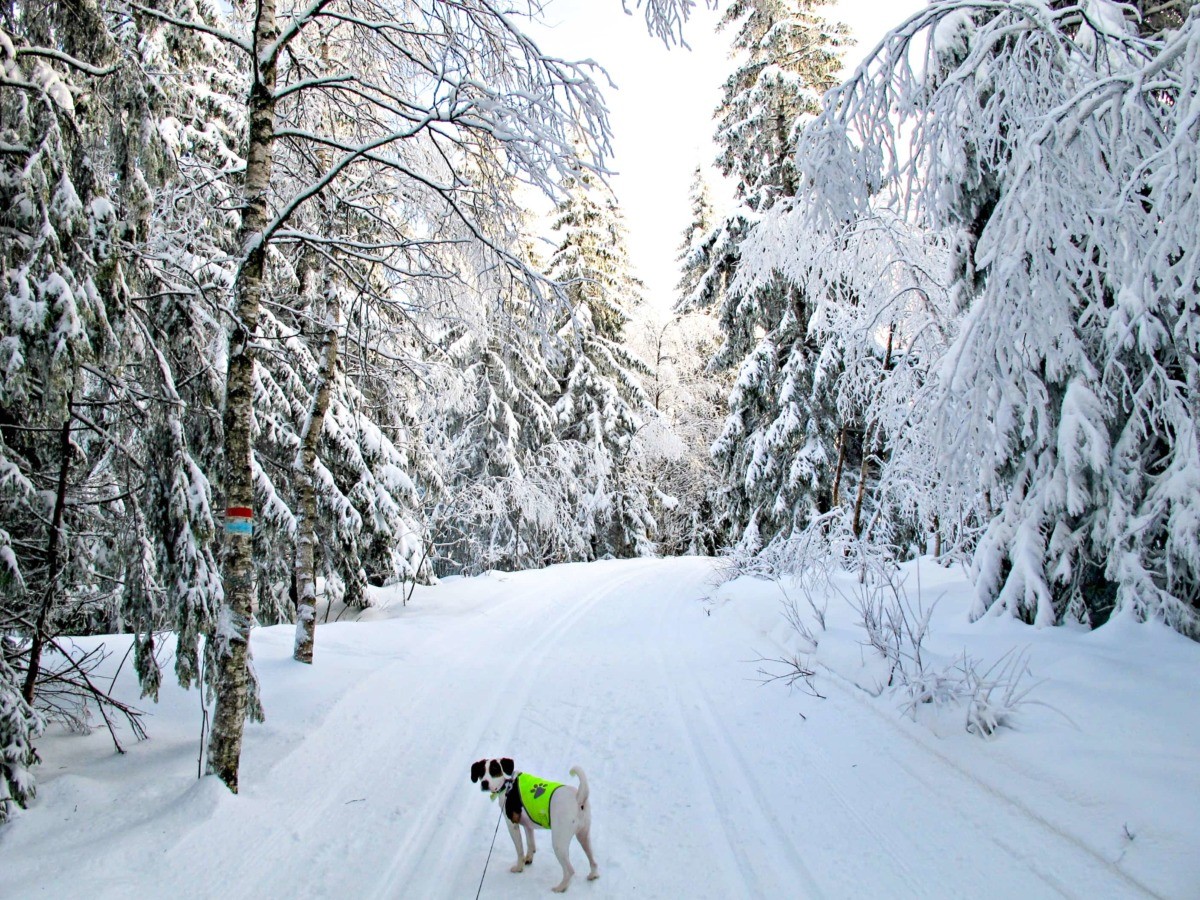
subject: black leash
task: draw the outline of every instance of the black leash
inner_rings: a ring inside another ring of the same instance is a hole
[[[500,821],[504,814],[504,808],[501,804],[500,815],[497,820],[492,842],[480,881],[476,896],[476,900],[479,898],[482,888],[490,858],[494,849],[494,845],[498,831]]]

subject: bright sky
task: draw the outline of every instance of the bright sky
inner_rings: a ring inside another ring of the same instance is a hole
[[[570,59],[592,58],[604,66],[619,89],[607,93],[615,136],[614,186],[627,221],[631,257],[647,288],[647,299],[652,306],[670,308],[678,273],[675,255],[690,213],[688,195],[692,174],[697,163],[709,166],[716,152],[711,140],[713,111],[720,97],[720,87],[733,67],[728,55],[729,33],[715,33],[720,14],[699,3],[685,35],[692,49],[668,49],[647,33],[640,10],[629,16],[622,13],[620,0],[552,0],[546,14],[546,26],[529,29],[545,51]],[[828,17],[849,24],[858,42],[847,57],[847,65],[852,68],[886,31],[925,4],[925,0],[840,0],[828,8]],[[716,205],[728,202],[728,190],[717,184],[715,172],[709,172]]]

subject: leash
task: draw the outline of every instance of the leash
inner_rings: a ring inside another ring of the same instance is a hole
[[[481,892],[490,858],[494,849],[494,845],[498,831],[499,824],[504,814],[503,805],[500,810],[500,815],[497,820],[496,826],[494,831],[492,843],[485,864],[477,892],[476,900],[478,900]]]

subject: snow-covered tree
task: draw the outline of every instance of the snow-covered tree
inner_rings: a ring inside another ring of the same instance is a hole
[[[712,229],[716,215],[702,168],[698,165],[694,172],[689,194],[690,212],[689,220],[682,235],[676,259],[681,268],[681,275],[676,287],[678,303],[688,303],[698,287],[701,278],[708,269],[707,258],[702,252],[698,252]]]
[[[580,498],[580,525],[590,546],[588,557],[640,555],[651,551],[654,525],[639,468],[638,434],[648,402],[639,379],[646,366],[631,354],[622,337],[631,312],[641,304],[641,283],[633,276],[626,252],[623,220],[614,197],[585,175],[579,175],[558,209],[554,227],[560,236],[547,273],[564,291],[568,312],[559,331],[562,358],[556,374],[559,383],[552,403],[558,438],[574,443]]]
[[[712,449],[724,481],[720,506],[728,540],[752,552],[775,535],[801,525],[828,506],[841,428],[832,405],[832,372],[817,373],[818,349],[808,331],[815,301],[782,277],[743,279],[739,290],[730,290],[741,267],[742,245],[763,214],[794,196],[799,181],[792,156],[796,129],[819,110],[820,95],[834,85],[846,28],[826,21],[819,12],[824,3],[790,0],[740,0],[727,6],[721,25],[734,30],[733,48],[740,64],[727,81],[716,113],[719,168],[734,184],[739,206],[692,246],[683,263],[689,294],[679,301],[681,310],[714,309],[725,340],[712,361],[716,367],[737,369],[725,426]]]
[[[1048,625],[1070,616],[1100,623],[1113,611],[1141,618],[1158,617],[1195,636],[1200,593],[1198,393],[1200,332],[1194,175],[1198,164],[1191,99],[1197,95],[1200,12],[1140,29],[1129,5],[1092,0],[1079,4],[946,2],[921,11],[890,33],[835,96],[802,143],[798,159],[804,200],[825,223],[864,220],[882,205],[931,231],[946,230],[953,254],[951,298],[963,318],[934,374],[926,409],[933,428],[914,432],[931,443],[931,463],[952,481],[977,484],[985,530],[974,551],[978,616],[989,610]]]
[[[0,140],[7,150],[0,157],[0,367],[5,372],[0,392],[0,578],[3,589],[0,629],[16,629],[30,641],[24,660],[24,701],[33,706],[45,642],[70,621],[82,627],[109,622],[111,589],[89,576],[92,562],[115,578],[118,567],[100,560],[117,531],[102,524],[107,512],[119,512],[130,463],[123,447],[113,445],[111,430],[120,417],[106,372],[116,365],[125,310],[111,298],[116,223],[114,209],[87,149],[96,132],[75,105],[88,79],[102,75],[111,49],[90,10],[60,17],[57,10],[37,18],[31,33],[46,44],[0,32],[4,76],[0,83]]]
[[[718,478],[709,450],[723,423],[728,385],[727,373],[709,371],[707,364],[718,343],[717,325],[708,314],[699,314],[645,317],[631,325],[630,344],[649,369],[643,380],[652,409],[646,413],[646,424],[641,433],[643,468],[650,487],[652,512],[658,525],[658,547],[663,554],[713,554],[721,547],[721,536],[713,515]]]
[[[953,481],[934,460],[932,436],[927,432],[930,375],[942,361],[957,324],[948,297],[950,255],[945,237],[916,227],[884,209],[846,224],[815,220],[804,206],[785,204],[769,213],[744,245],[745,279],[782,277],[816,301],[809,331],[820,351],[815,364],[818,379],[837,373],[830,394],[840,425],[826,511],[809,523],[820,531],[854,536],[892,554],[915,553],[928,549],[942,554],[970,543],[978,523],[973,514],[979,498],[975,485]],[[766,549],[769,566],[787,569],[806,564],[796,553],[822,552],[824,544],[806,530],[782,534]]]
[[[522,300],[518,290],[507,297],[498,293],[485,331],[460,333],[450,347],[462,367],[456,366],[457,398],[445,427],[451,459],[446,495],[437,517],[440,524],[439,551],[448,569],[473,573],[491,568],[516,569],[540,566],[551,560],[581,558],[584,547],[569,493],[573,472],[556,470],[551,460],[566,448],[557,444],[553,409],[548,401],[558,384],[537,336],[536,306]]]
[[[246,86],[233,51],[211,34],[172,27],[161,17],[114,3],[105,8],[121,64],[106,87],[119,99],[119,112],[106,122],[108,144],[93,151],[114,174],[114,199],[121,228],[119,293],[126,297],[133,323],[123,342],[139,362],[122,371],[121,385],[130,399],[147,407],[144,421],[132,423],[123,440],[134,450],[145,471],[144,491],[139,501],[153,553],[155,592],[140,591],[122,598],[119,623],[136,635],[138,670],[147,688],[158,679],[154,632],[164,628],[176,633],[175,673],[185,687],[216,671],[204,665],[205,637],[211,631],[223,594],[217,563],[215,498],[219,496],[223,460],[219,410],[224,383],[215,361],[223,331],[221,299],[233,273],[230,263],[236,220],[233,184],[244,163],[241,150],[246,122],[240,97]],[[212,4],[182,1],[148,4],[162,15],[196,20],[216,29],[223,14]]]
[[[846,44],[847,27],[827,21],[820,13],[828,0],[732,0],[722,17],[721,28],[733,30],[732,51],[739,64],[726,81],[715,115],[719,170],[733,180],[737,197],[753,212],[771,208],[779,198],[795,196],[798,178],[793,157],[795,131],[803,119],[819,112],[821,95],[836,84],[840,63],[839,49]]]
[[[36,794],[36,784],[30,770],[38,760],[33,741],[44,724],[23,696],[16,669],[9,663],[9,655],[15,655],[15,644],[6,637],[0,637],[0,825],[8,820],[14,812],[14,806],[24,807]]]

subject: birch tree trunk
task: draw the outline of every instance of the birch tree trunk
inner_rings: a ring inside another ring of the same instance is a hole
[[[222,567],[225,603],[218,617],[216,640],[216,703],[207,767],[237,794],[238,772],[243,733],[249,705],[250,678],[248,641],[253,612],[254,582],[252,546],[253,511],[252,436],[251,432],[254,364],[252,343],[258,326],[265,262],[264,231],[268,222],[268,189],[270,181],[275,120],[276,53],[272,46],[279,36],[275,0],[259,0],[255,34],[256,71],[249,99],[250,113],[242,224],[238,239],[245,258],[235,281],[236,317],[228,341],[226,402],[223,419],[226,460],[226,502],[225,539]]]
[[[325,332],[322,350],[322,365],[308,420],[301,435],[301,445],[295,462],[298,490],[297,540],[296,544],[295,581],[297,588],[297,619],[294,652],[294,660],[312,664],[316,621],[316,595],[314,561],[316,505],[317,501],[313,479],[317,448],[323,429],[323,423],[330,403],[338,356],[338,325],[340,317],[340,305],[337,289],[331,289],[328,296]],[[314,278],[318,269],[309,268],[308,276]]]

